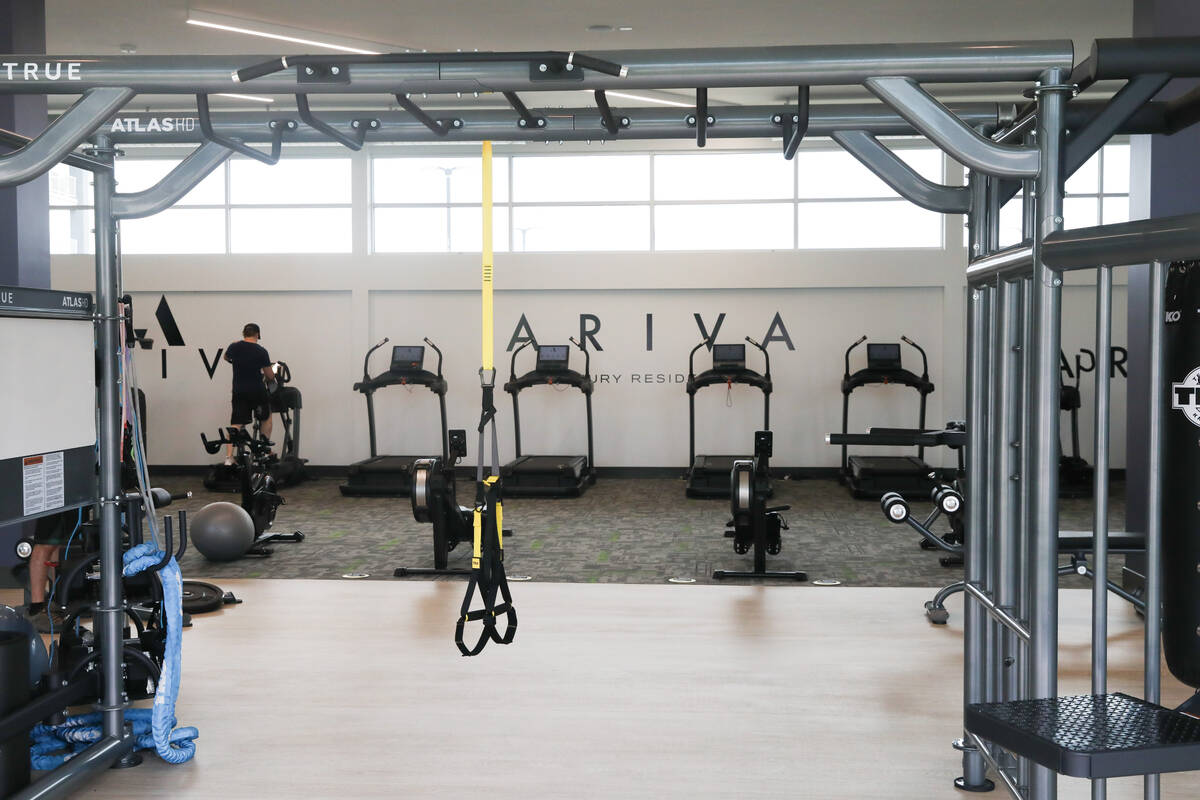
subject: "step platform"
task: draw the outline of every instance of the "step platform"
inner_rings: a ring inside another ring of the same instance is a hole
[[[968,705],[965,711],[964,726],[969,731],[1012,752],[1069,777],[1093,779],[1200,770],[1200,719],[1120,693]]]

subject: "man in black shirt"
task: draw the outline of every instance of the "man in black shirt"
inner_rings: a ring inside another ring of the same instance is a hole
[[[268,387],[275,384],[275,378],[268,352],[258,342],[260,338],[260,329],[257,324],[249,323],[243,327],[243,339],[230,344],[226,349],[224,359],[232,365],[232,411],[230,421],[232,426],[240,428],[250,423],[253,417],[259,419],[262,438],[270,439],[272,424]],[[232,465],[233,449],[231,444],[227,449],[226,465]]]

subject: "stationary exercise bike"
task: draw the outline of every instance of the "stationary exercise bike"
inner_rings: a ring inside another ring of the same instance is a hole
[[[278,361],[270,364],[275,380],[267,386],[269,400],[267,405],[268,413],[279,413],[282,430],[282,443],[280,456],[269,458],[267,465],[278,486],[291,486],[312,479],[306,468],[307,460],[300,457],[300,422],[303,396],[298,388],[288,385],[292,378],[287,362]],[[241,487],[241,467],[239,463],[229,464],[219,462],[211,466],[203,481],[204,488],[216,492],[239,492]],[[250,429],[252,439],[261,439],[261,426],[264,420],[256,410],[252,416]]]
[[[469,575],[471,570],[467,568],[448,568],[448,554],[462,542],[471,542],[473,538],[473,508],[459,505],[456,498],[455,473],[454,465],[467,454],[466,431],[461,429],[448,431],[448,461],[437,457],[419,459],[414,463],[411,498],[412,513],[417,522],[433,524],[434,568],[415,568],[399,567],[394,570],[394,577],[429,575]]]
[[[270,533],[269,530],[275,518],[278,507],[285,502],[276,490],[276,481],[270,470],[272,441],[261,438],[255,438],[246,430],[233,427],[223,428],[216,441],[211,441],[201,432],[201,439],[208,454],[217,454],[224,445],[233,444],[236,454],[235,461],[239,467],[240,481],[241,506],[251,518],[254,528],[254,539],[244,555],[268,556],[274,551],[265,545],[278,542],[302,542],[306,536],[298,530],[290,533]]]
[[[807,573],[799,571],[766,571],[766,555],[779,555],[782,549],[781,531],[789,528],[781,513],[791,509],[788,505],[769,507],[765,504],[770,496],[769,462],[773,448],[773,434],[769,431],[756,431],[754,441],[754,459],[734,460],[730,477],[731,519],[726,525],[725,537],[734,539],[734,551],[741,556],[753,551],[754,570],[750,571],[716,570],[713,574],[713,579],[734,578],[775,578],[802,581],[807,580]]]

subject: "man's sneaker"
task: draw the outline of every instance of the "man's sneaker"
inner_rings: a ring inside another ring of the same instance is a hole
[[[224,462],[224,466],[226,467],[230,467],[234,466],[234,462],[232,458],[227,457]]]
[[[26,607],[25,612],[26,617],[33,623],[36,631],[40,634],[58,633],[62,628],[64,621],[63,616],[56,611],[52,610],[48,616],[46,609],[31,613]],[[53,630],[51,621],[53,619]]]

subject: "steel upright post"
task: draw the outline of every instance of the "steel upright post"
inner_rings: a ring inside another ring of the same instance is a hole
[[[123,632],[124,617],[121,579],[120,476],[120,419],[118,363],[120,357],[119,346],[118,286],[115,256],[115,224],[111,211],[115,182],[111,168],[94,172],[94,190],[97,340],[100,370],[100,383],[98,395],[99,419],[99,494],[101,600],[96,616],[101,646],[103,730],[105,737],[124,739]],[[111,167],[114,154],[107,136],[100,135],[95,138],[96,156]]]
[[[987,420],[989,367],[988,362],[988,324],[990,305],[990,289],[985,286],[971,286],[968,290],[967,326],[968,373],[967,390],[967,535],[964,542],[964,582],[979,584],[986,578],[986,528]],[[985,701],[987,688],[987,617],[983,606],[967,597],[964,601],[964,703],[968,705]],[[963,774],[955,780],[956,786],[970,790],[986,790],[993,785],[986,777],[986,760],[965,735],[961,743]],[[969,247],[972,258],[981,255],[986,212],[982,176],[974,172],[971,176],[972,205],[969,217]]]
[[[992,372],[998,383],[997,391],[993,392],[995,405],[991,427],[992,452],[993,522],[995,583],[991,587],[996,604],[1015,615],[1018,609],[1018,584],[1021,567],[1019,560],[1018,519],[1020,479],[1019,447],[1014,446],[1019,438],[1020,403],[1023,387],[1019,380],[1020,352],[1016,344],[1019,339],[1021,284],[1000,278],[994,324],[996,329],[996,360]],[[1001,627],[999,647],[999,701],[1017,700],[1017,661],[1020,642],[1011,630]]]
[[[1044,72],[1036,89],[1038,124],[1037,142],[1040,155],[1040,169],[1036,182],[1036,229],[1033,241],[1033,329],[1034,333],[1032,419],[1032,473],[1028,476],[1030,496],[1031,609],[1029,623],[1031,631],[1030,658],[1031,695],[1035,698],[1057,697],[1058,619],[1058,477],[1060,453],[1059,431],[1061,275],[1042,261],[1043,237],[1063,228],[1063,172],[1065,105],[1072,88],[1064,84],[1067,76],[1063,70],[1053,69]],[[1055,800],[1057,787],[1056,773],[1046,767],[1034,766],[1030,775],[1030,800]]]
[[[1160,703],[1161,671],[1162,585],[1162,465],[1165,412],[1165,294],[1167,265],[1162,260],[1151,263],[1149,308],[1150,332],[1150,361],[1148,372],[1149,392],[1149,413],[1146,492],[1146,569],[1144,667],[1144,693],[1146,701],[1156,704]],[[1144,778],[1144,800],[1158,800],[1160,795],[1159,774],[1147,774]]]
[[[1109,428],[1111,375],[1112,267],[1100,266],[1097,272],[1096,307],[1094,466],[1094,509],[1093,538],[1095,575],[1092,587],[1092,637],[1091,690],[1094,695],[1107,694],[1108,539],[1109,465]],[[1091,790],[1092,800],[1106,800],[1106,780],[1093,780]]]

